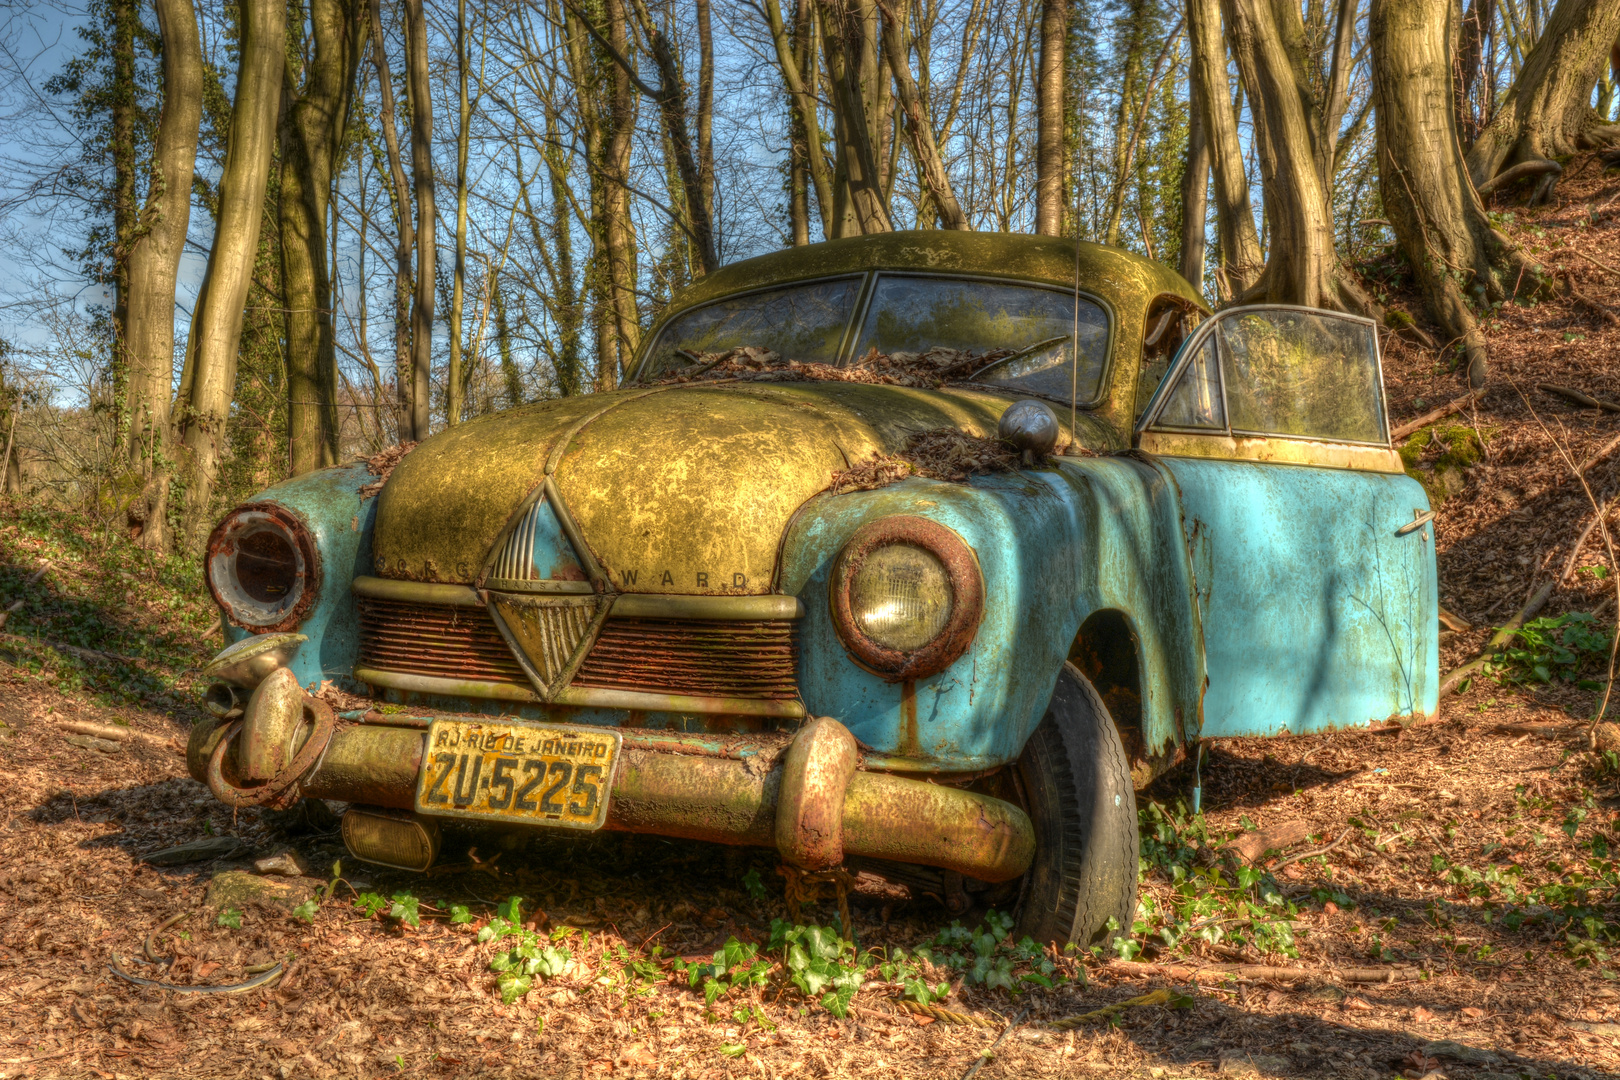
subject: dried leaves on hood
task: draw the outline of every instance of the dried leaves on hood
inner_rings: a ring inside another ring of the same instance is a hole
[[[725,381],[785,382],[836,381],[932,388],[966,377],[990,363],[1013,354],[1017,350],[1005,349],[978,352],[937,347],[919,353],[903,352],[883,354],[874,349],[847,367],[785,359],[767,348],[741,347],[727,351],[698,354],[682,351],[692,365],[656,380],[661,384]]]
[[[367,460],[367,471],[378,479],[362,486],[358,491],[362,500],[375,496],[379,493],[398,462],[419,444],[412,441],[397,444],[382,451]]]
[[[875,454],[868,460],[832,474],[831,493],[874,489],[915,475],[932,479],[959,482],[966,480],[969,475],[1017,470],[1019,456],[1002,441],[968,434],[956,428],[940,428],[913,433],[898,453],[890,455]]]

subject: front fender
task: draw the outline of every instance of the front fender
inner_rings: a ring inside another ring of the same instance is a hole
[[[253,498],[252,502],[272,502],[288,509],[311,531],[321,562],[321,592],[306,618],[295,629],[309,637],[289,666],[304,689],[319,693],[322,681],[331,681],[350,692],[365,692],[351,674],[358,655],[358,623],[350,591],[355,574],[370,572],[373,557],[371,547],[376,498],[360,499],[359,488],[374,480],[363,460],[349,464],[311,472],[270,487]],[[232,623],[222,614],[228,644],[249,635],[248,631]]]

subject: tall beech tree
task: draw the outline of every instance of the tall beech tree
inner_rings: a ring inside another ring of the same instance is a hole
[[[1559,0],[1512,86],[1492,118],[1469,149],[1466,163],[1475,186],[1481,186],[1514,166],[1548,161],[1586,148],[1620,142],[1620,125],[1608,123],[1591,108],[1591,94],[1620,34],[1620,4],[1613,0]]]
[[[413,258],[415,243],[415,229],[413,219],[413,192],[407,181],[399,141],[393,84],[381,19],[380,0],[369,0],[369,17],[372,59],[378,79],[379,121],[386,153],[386,177],[395,226],[394,295],[396,424],[401,439],[408,439],[413,428],[415,386],[414,359],[411,338],[411,308],[414,292]]]
[[[1208,142],[1215,200],[1218,255],[1215,279],[1223,300],[1246,290],[1258,277],[1265,261],[1260,246],[1238,132],[1238,120],[1233,106],[1219,0],[1187,0],[1187,27],[1191,57],[1188,82],[1197,86],[1192,102]]]
[[[289,470],[295,475],[338,463],[337,370],[331,268],[328,264],[328,213],[359,60],[366,12],[358,0],[308,0],[308,35],[314,51],[306,66],[302,49],[292,49],[284,69],[279,215],[287,377]],[[294,27],[295,41],[304,37],[302,3],[291,7],[300,24]]]
[[[410,112],[412,178],[416,207],[416,274],[411,318],[412,380],[409,429],[401,433],[402,440],[422,441],[428,437],[430,426],[432,342],[435,298],[435,183],[432,155],[432,109],[426,22],[422,0],[404,0],[406,39],[407,82]]]
[[[1331,69],[1323,73],[1298,5],[1267,0],[1221,0],[1227,38],[1248,97],[1261,170],[1270,240],[1265,270],[1237,299],[1362,311],[1373,310],[1373,302],[1340,266],[1335,251],[1331,195],[1339,120],[1343,114],[1350,41],[1357,15],[1357,0],[1342,0],[1330,41]]]
[[[1036,234],[1055,236],[1062,233],[1064,208],[1064,63],[1068,30],[1069,0],[1043,0],[1040,27],[1039,68],[1035,87],[1037,120],[1036,181]]]
[[[129,467],[148,478],[139,502],[138,543],[160,551],[167,549],[167,469],[174,352],[175,289],[190,219],[190,203],[202,111],[203,69],[199,31],[191,0],[156,0],[155,6],[162,43],[162,106],[144,203],[129,255],[129,291],[126,351],[128,377],[126,403],[131,418],[126,446]]]
[[[197,542],[207,527],[236,383],[237,355],[258,243],[275,139],[284,63],[287,5],[281,0],[239,0],[240,26],[239,63],[223,172],[218,189],[219,212],[205,278],[195,317],[192,368],[176,423],[187,457],[188,504],[185,527],[190,541]]]
[[[834,238],[891,231],[893,227],[879,150],[885,124],[890,114],[891,91],[881,52],[881,17],[876,0],[818,0],[827,87],[834,117],[835,159],[832,172],[832,226],[829,234]]]
[[[1457,0],[1373,0],[1368,20],[1372,65],[1381,199],[1399,245],[1413,271],[1431,316],[1465,351],[1470,385],[1484,386],[1488,373],[1486,344],[1468,302],[1482,306],[1505,299],[1521,280],[1538,281],[1537,268],[1492,227],[1469,177],[1454,119],[1453,64],[1457,42]]]

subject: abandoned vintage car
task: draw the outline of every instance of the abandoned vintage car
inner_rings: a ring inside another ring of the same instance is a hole
[[[790,868],[863,872],[964,909],[975,901],[1016,906],[1019,933],[1057,942],[1091,939],[1134,916],[1138,841],[1134,791],[1209,736],[1310,732],[1434,712],[1437,700],[1437,602],[1431,511],[1389,443],[1375,326],[1357,317],[1271,306],[1208,313],[1194,288],[1166,267],[1112,248],[1025,236],[917,231],[830,242],[738,262],[701,280],[670,303],[617,391],[531,403],[448,428],[400,459],[378,491],[364,461],[282,482],[231,513],[211,536],[206,575],[233,642],[210,666],[213,722],[198,726],[189,745],[189,769],[228,804],[284,806],[303,796],[348,802],[342,833],[357,858],[408,869],[428,868],[451,824],[628,831],[775,848]],[[930,465],[919,447],[942,431],[981,457],[959,471]]]

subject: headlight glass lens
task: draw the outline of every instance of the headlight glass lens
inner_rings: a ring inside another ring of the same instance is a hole
[[[946,626],[952,612],[953,598],[947,570],[938,558],[921,547],[905,543],[893,543],[875,549],[865,558],[850,585],[850,611],[861,632],[877,644],[904,652],[917,651],[935,640]]]

